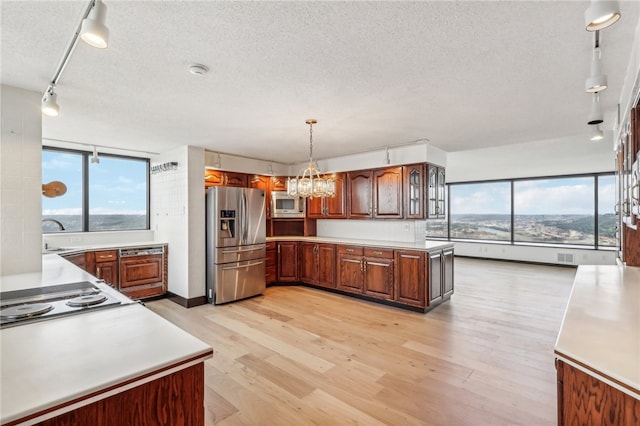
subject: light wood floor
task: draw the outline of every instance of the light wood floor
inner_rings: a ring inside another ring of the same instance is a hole
[[[556,387],[553,348],[575,272],[572,268],[455,258],[455,293],[450,301],[424,315],[304,287],[270,287],[263,296],[220,306],[208,305],[185,309],[166,299],[147,303],[149,308],[211,345],[215,356],[206,362],[205,375],[207,425],[352,425],[550,425],[556,423]]]

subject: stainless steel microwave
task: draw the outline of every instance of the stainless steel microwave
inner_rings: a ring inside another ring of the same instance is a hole
[[[306,206],[305,199],[300,197],[295,197],[293,198],[289,197],[286,191],[271,191],[271,218],[304,218],[305,216]]]

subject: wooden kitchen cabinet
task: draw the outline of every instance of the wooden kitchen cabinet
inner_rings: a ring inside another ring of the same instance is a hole
[[[336,288],[335,272],[336,270],[335,259],[335,245],[323,243],[301,242],[300,245],[300,281],[304,283],[316,285],[329,288]]]
[[[277,280],[280,282],[295,282],[299,281],[298,264],[298,247],[299,245],[297,241],[281,241],[276,243],[277,245],[277,257],[278,261],[277,274]]]
[[[251,188],[261,189],[265,191],[265,208],[266,218],[269,219],[271,218],[271,210],[270,183],[271,177],[262,175],[251,175],[248,179],[248,186]]]
[[[248,187],[248,180],[247,175],[243,173],[223,171],[219,170],[211,169],[205,169],[205,187],[218,186]]]
[[[165,293],[166,289],[164,277],[164,254],[152,254],[148,255],[136,256],[128,257],[122,256],[119,263],[120,267],[120,281],[119,290],[124,294],[134,299],[145,298],[160,295]]]
[[[286,191],[287,189],[286,185],[288,178],[287,176],[273,176],[270,182],[270,190],[273,191]]]
[[[452,247],[447,249],[431,252],[429,254],[429,259],[427,269],[427,273],[429,285],[428,305],[430,306],[441,302],[450,298],[454,291],[454,273],[453,262],[454,252]]]
[[[373,218],[402,218],[403,213],[402,209],[403,199],[403,178],[402,167],[391,167],[393,168],[378,169],[373,171]]]
[[[402,179],[402,166],[381,169],[347,172],[347,186],[348,190],[347,205],[348,218],[402,218]]]
[[[385,299],[392,299],[394,295],[394,254],[392,249],[364,248],[363,270],[364,274],[364,294],[378,298]]]
[[[403,186],[404,194],[403,198],[404,204],[404,217],[407,219],[424,219],[426,206],[425,199],[425,164],[421,163],[419,164],[407,165],[402,167],[403,179]]]
[[[101,251],[96,251],[87,253],[87,264],[91,265],[95,265],[95,269],[92,271],[88,271],[99,279],[103,279],[106,283],[116,288],[119,288],[118,254],[118,250],[103,250]],[[90,257],[92,261],[88,261]]]
[[[64,254],[60,256],[63,257],[63,258],[84,270],[87,271],[87,266],[86,255],[83,251],[82,253]]]
[[[426,300],[425,296],[426,288],[426,283],[425,279],[426,267],[425,252],[409,250],[395,250],[395,290],[394,300],[406,304],[422,308],[426,307]]]
[[[266,284],[270,284],[277,281],[277,251],[275,242],[267,242],[266,245],[265,275]]]
[[[349,218],[369,218],[373,217],[373,213],[372,206],[373,202],[372,195],[372,174],[371,170],[365,170],[361,171],[347,172],[347,212]]]
[[[346,203],[345,190],[346,182],[344,173],[337,173],[332,176],[335,183],[336,194],[331,197],[315,198],[307,200],[307,217],[315,219],[341,219],[346,217]]]
[[[338,268],[337,273],[337,288],[344,291],[355,293],[363,293],[364,289],[363,257],[364,251],[362,247],[352,246],[347,246],[339,245],[337,249]]]
[[[430,164],[429,164],[427,166],[427,219],[442,219],[446,217],[445,172],[445,168]]]

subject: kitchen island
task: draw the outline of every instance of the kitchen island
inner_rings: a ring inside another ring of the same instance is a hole
[[[267,238],[267,251],[266,268],[267,284],[284,283],[299,283],[379,303],[422,312],[427,312],[450,298],[454,292],[454,244],[447,241],[426,240],[409,242],[327,237],[280,236]]]
[[[601,266],[579,266],[555,347],[558,382],[558,424],[589,424],[640,425],[640,268],[611,265]]]
[[[13,326],[0,330],[1,354],[1,368],[0,423],[4,425],[35,424],[45,421],[49,424],[82,424],[105,425],[142,424],[204,424],[204,361],[212,356],[212,348],[134,301],[124,302],[119,306]],[[43,272],[0,277],[0,290],[6,291],[83,281],[95,282],[96,278],[54,254],[43,255]],[[124,298],[104,283],[97,282],[98,288],[119,298]]]

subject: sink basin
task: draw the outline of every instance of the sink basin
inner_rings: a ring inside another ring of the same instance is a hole
[[[74,247],[48,247],[50,248],[43,249],[42,253],[45,254],[54,253],[58,252],[71,251],[77,249]]]

